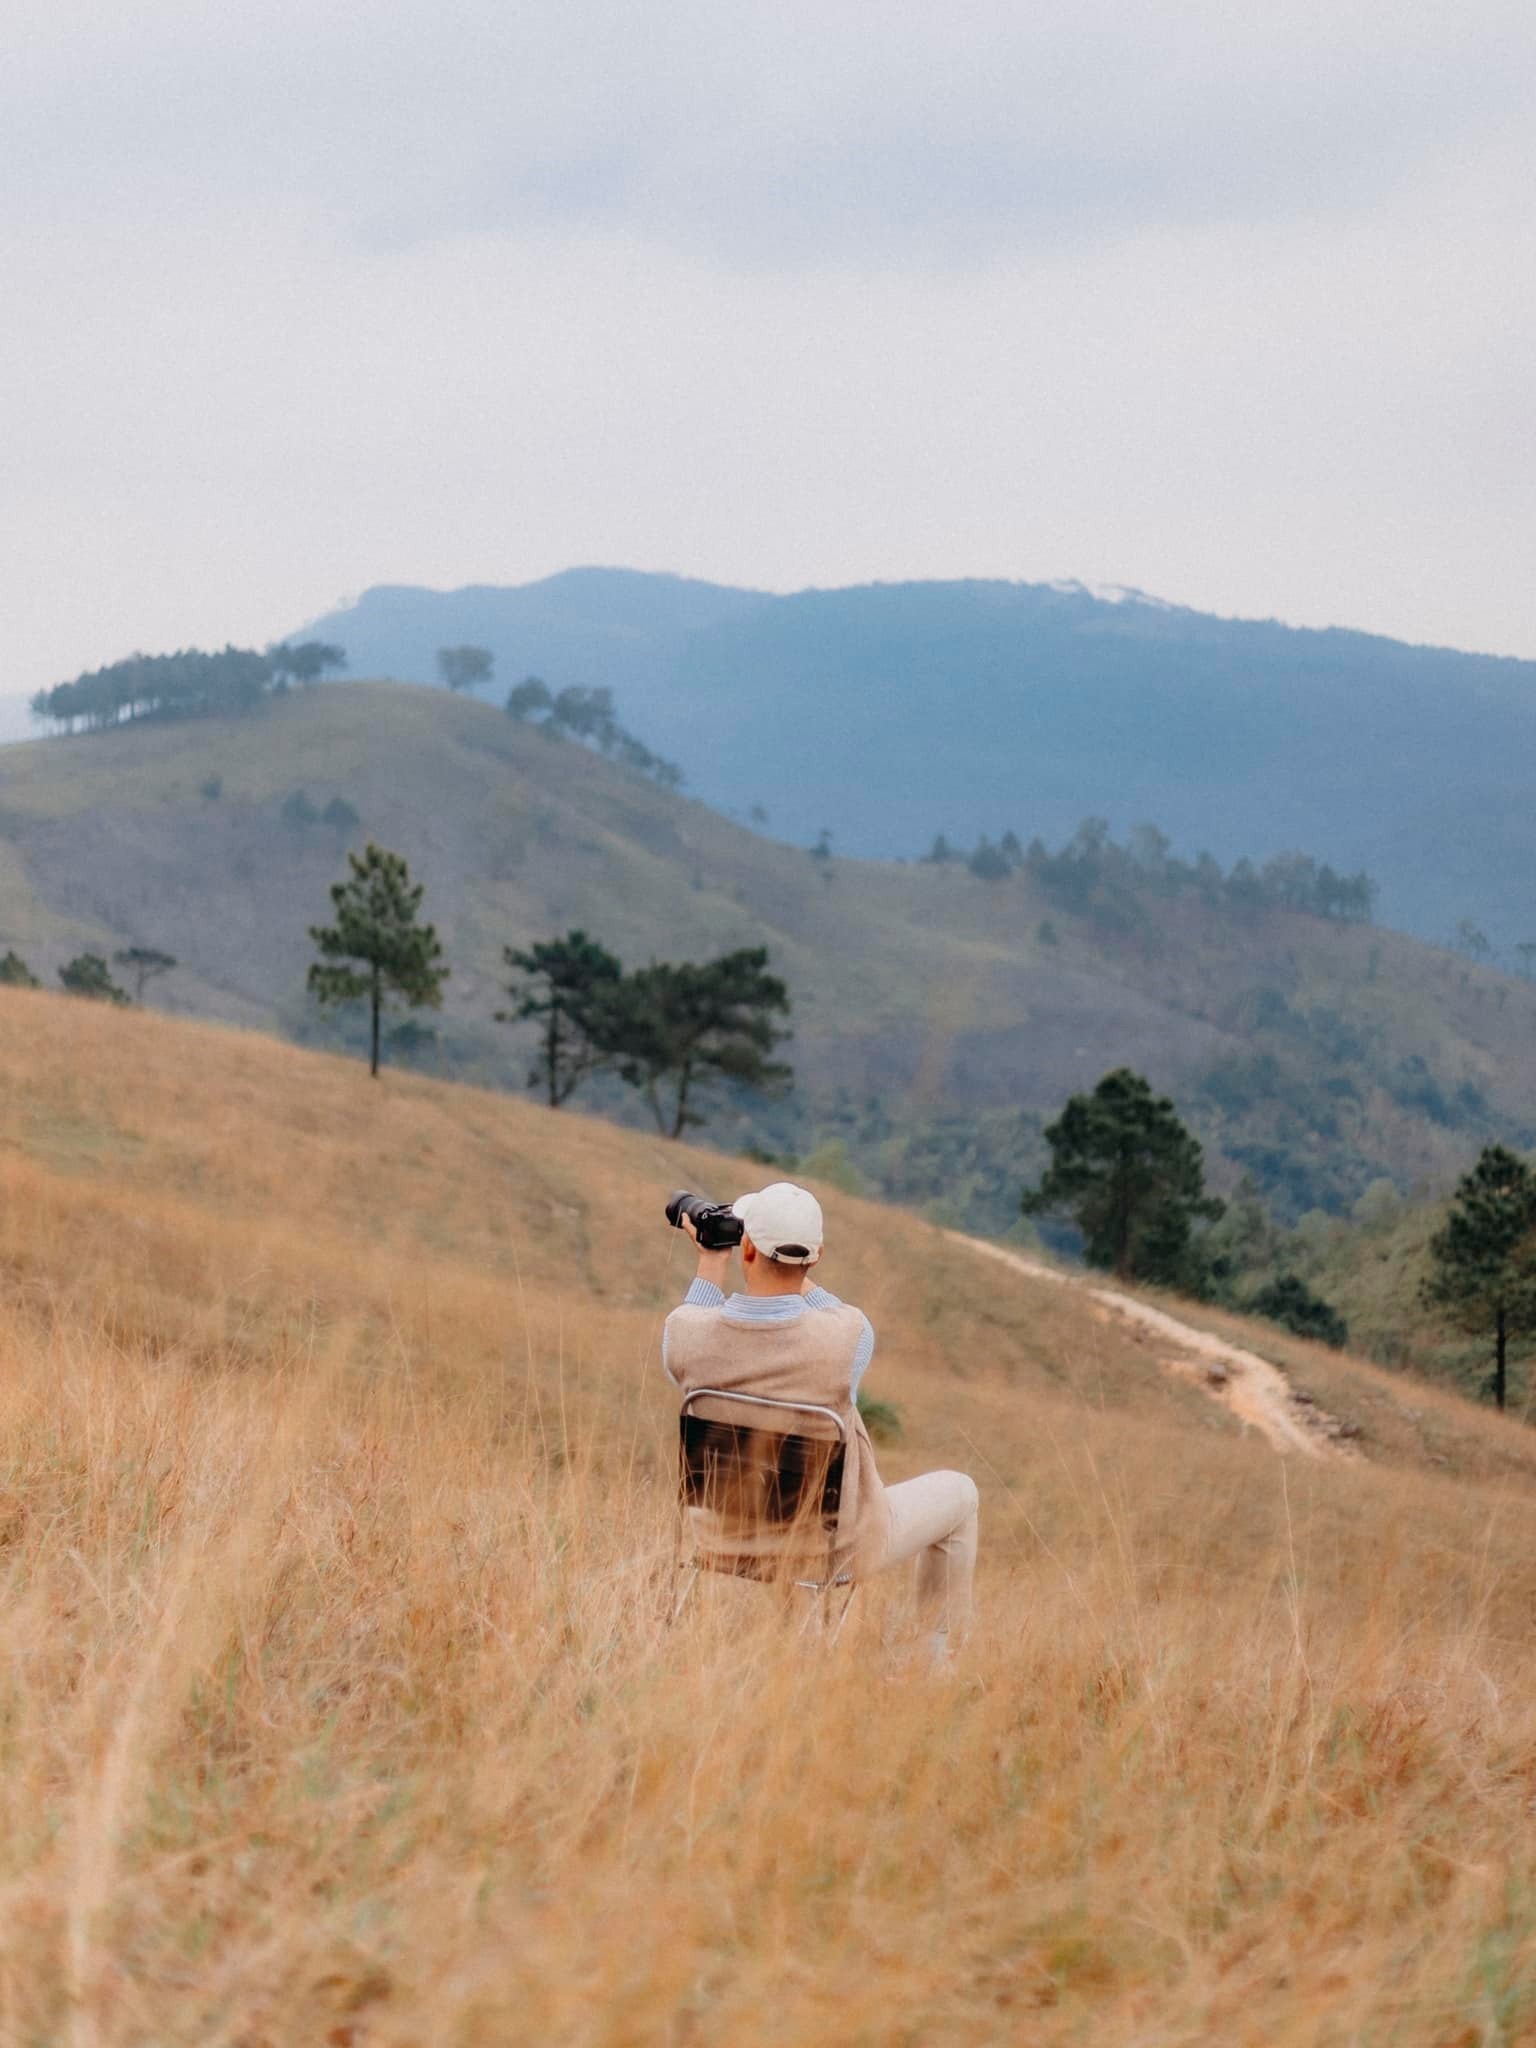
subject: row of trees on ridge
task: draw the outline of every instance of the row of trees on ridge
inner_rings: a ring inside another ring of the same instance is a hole
[[[1108,892],[1154,893],[1171,898],[1192,893],[1209,905],[1252,911],[1279,908],[1347,922],[1370,922],[1377,886],[1367,874],[1341,875],[1328,864],[1296,851],[1279,854],[1259,866],[1245,857],[1225,871],[1210,853],[1202,852],[1191,862],[1174,857],[1169,839],[1153,824],[1135,826],[1123,847],[1114,842],[1106,819],[1089,817],[1057,852],[1051,852],[1037,836],[1026,846],[1009,830],[996,843],[984,835],[968,856],[939,834],[922,860],[927,865],[962,864],[982,880],[999,881],[1024,872],[1067,910],[1086,912]]]
[[[510,690],[506,703],[508,714],[519,722],[531,723],[551,737],[570,738],[592,747],[602,755],[652,779],[665,789],[678,789],[684,781],[682,771],[673,763],[658,756],[619,723],[610,689],[567,686],[553,693],[541,678],[530,676]]]
[[[530,675],[510,689],[504,708],[516,721],[531,723],[551,737],[573,738],[670,788],[680,788],[684,778],[677,765],[656,755],[619,722],[610,689],[568,685],[553,691],[541,677]],[[440,680],[453,692],[473,689],[493,679],[494,651],[481,645],[465,644],[437,649],[435,663]]]
[[[293,683],[311,683],[347,663],[343,648],[312,640],[294,646],[278,643],[264,652],[230,646],[215,653],[192,649],[156,656],[137,654],[38,692],[29,700],[32,716],[69,732],[102,730],[141,720],[249,712],[270,693],[284,691]]]
[[[310,684],[347,665],[342,647],[316,640],[297,644],[277,643],[263,652],[229,646],[213,653],[192,648],[165,655],[136,654],[34,694],[29,703],[32,716],[69,734],[108,730],[128,722],[250,712],[270,694],[285,692],[294,683]],[[532,723],[551,737],[575,739],[669,789],[681,788],[684,778],[678,765],[656,754],[619,722],[610,689],[567,686],[553,692],[542,679],[530,676],[510,690],[505,707],[514,720]],[[435,651],[439,678],[455,693],[490,681],[495,663],[491,649],[466,643]]]
[[[113,954],[113,964],[125,970],[135,983],[132,997],[114,980],[108,962],[100,955],[88,952],[76,956],[57,970],[60,984],[71,995],[125,1006],[134,1001],[142,1005],[148,983],[178,966],[176,957],[152,947],[130,946]],[[12,948],[0,957],[0,986],[39,988],[42,984],[21,956]]]
[[[659,756],[620,723],[610,689],[568,685],[553,691],[541,677],[529,675],[510,690],[504,704],[509,715],[520,723],[530,723],[550,737],[574,739],[669,789],[681,788],[684,778],[679,766]],[[494,670],[494,651],[481,645],[465,644],[437,649],[435,663],[440,680],[453,692],[468,691],[491,681]]]

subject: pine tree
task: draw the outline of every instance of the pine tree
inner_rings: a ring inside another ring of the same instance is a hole
[[[729,1081],[772,1093],[788,1085],[792,1069],[770,1056],[787,1035],[772,1020],[790,1008],[786,985],[767,971],[767,949],[748,948],[702,963],[658,963],[623,978],[605,1009],[605,1033],[623,1079],[642,1092],[662,1134],[678,1138],[687,1126],[704,1121],[695,1106],[696,1090],[705,1083]]]
[[[94,954],[86,953],[76,957],[59,970],[59,979],[62,986],[71,995],[121,1006],[129,1005],[130,999],[126,992],[113,981],[106,960]]]
[[[294,646],[280,644],[268,650],[268,658],[276,675],[281,679],[308,683],[316,681],[329,669],[346,667],[346,651],[337,645],[316,641],[307,641]]]
[[[440,1007],[442,985],[449,975],[434,926],[417,921],[424,885],[411,883],[406,859],[370,842],[362,854],[348,854],[351,875],[330,889],[337,920],[331,927],[310,927],[310,935],[324,958],[309,967],[308,988],[322,1004],[367,1000],[370,1006],[371,1034],[370,1074],[378,1075],[381,1011],[391,996],[412,1007]]]
[[[970,872],[976,877],[989,881],[1005,880],[1012,872],[1012,867],[1007,857],[1000,848],[993,845],[989,838],[983,834],[967,863]]]
[[[1492,1335],[1494,1346],[1492,1389],[1498,1408],[1506,1406],[1508,1346],[1511,1338],[1536,1329],[1536,1174],[1516,1155],[1500,1145],[1485,1146],[1472,1170],[1459,1181],[1446,1223],[1430,1242],[1431,1268],[1420,1289],[1426,1304],[1447,1310],[1454,1322],[1473,1335]]]
[[[146,986],[149,981],[174,969],[178,963],[176,957],[154,948],[134,946],[117,951],[114,955],[114,964],[127,968],[135,977],[135,1000],[142,1005]]]
[[[529,676],[510,690],[506,702],[506,710],[515,720],[524,721],[539,713],[548,714],[554,701],[549,688],[541,678]]]
[[[359,813],[347,800],[338,795],[331,798],[320,814],[319,821],[343,836],[351,833],[361,822]]]
[[[528,1087],[544,1087],[550,1107],[560,1107],[582,1080],[612,1060],[605,1036],[606,1006],[621,978],[620,962],[578,928],[559,940],[538,942],[526,951],[504,948],[505,963],[523,978],[507,984],[508,994],[517,999],[515,1009],[496,1012],[498,1022],[541,1020],[541,1044],[538,1058],[528,1077]]]
[[[477,644],[438,648],[436,654],[436,664],[440,677],[451,691],[457,692],[489,681],[493,675],[494,658],[491,650]]]
[[[1070,1097],[1060,1117],[1043,1131],[1053,1159],[1039,1186],[1024,1193],[1020,1206],[1026,1217],[1054,1211],[1070,1213],[1084,1239],[1084,1255],[1089,1265],[1110,1269],[1122,1280],[1135,1279],[1197,1291],[1202,1281],[1194,1259],[1193,1226],[1197,1220],[1219,1218],[1225,1205],[1204,1193],[1202,1147],[1180,1121],[1170,1099],[1155,1097],[1145,1079],[1124,1067],[1104,1076],[1092,1094]]]
[[[9,949],[0,960],[0,985],[35,989],[40,986],[38,979],[14,949]]]
[[[1295,1272],[1277,1275],[1244,1304],[1245,1312],[1274,1322],[1301,1336],[1335,1348],[1342,1348],[1348,1344],[1348,1325],[1332,1305],[1313,1291]]]

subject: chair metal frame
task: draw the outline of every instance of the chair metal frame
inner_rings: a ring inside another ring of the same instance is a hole
[[[677,1587],[669,1622],[678,1620],[703,1571],[769,1583],[779,1574],[753,1569],[754,1559],[713,1556],[698,1543],[688,1510],[704,1503],[694,1497],[698,1478],[690,1462],[689,1423],[715,1419],[694,1414],[695,1404],[710,1401],[749,1410],[768,1409],[829,1424],[833,1435],[807,1439],[791,1429],[776,1430],[745,1422],[725,1424],[741,1438],[809,1441],[835,1445],[824,1476],[817,1518],[828,1534],[826,1570],[817,1576],[784,1576],[784,1585],[813,1596],[807,1619],[819,1618],[829,1641],[836,1642],[858,1586],[851,1571],[836,1569],[838,1517],[850,1438],[848,1427],[836,1410],[819,1403],[799,1402],[738,1390],[699,1387],[686,1394],[679,1410],[679,1504],[676,1572],[688,1574]],[[838,1589],[846,1594],[830,1628],[826,1627],[830,1597]],[[682,1531],[689,1527],[690,1555],[682,1555]]]

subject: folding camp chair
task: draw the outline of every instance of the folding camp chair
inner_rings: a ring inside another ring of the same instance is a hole
[[[826,1628],[833,1593],[845,1593],[828,1634],[836,1641],[856,1589],[852,1572],[835,1567],[838,1522],[849,1435],[841,1416],[828,1406],[700,1387],[686,1395],[680,1410],[680,1494],[678,1584],[670,1619],[679,1617],[702,1571],[785,1585],[812,1595],[812,1612]],[[787,1548],[762,1554],[729,1547],[732,1538],[749,1544],[766,1538],[787,1539]],[[704,1517],[726,1544],[712,1551],[696,1526]],[[688,1529],[692,1554],[682,1554],[682,1531]]]

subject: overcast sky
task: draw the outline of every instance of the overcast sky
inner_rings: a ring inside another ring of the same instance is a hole
[[[527,0],[5,0],[0,13],[0,540],[4,540],[0,691],[29,690],[138,647],[266,639],[375,582],[518,582],[576,563],[635,564],[769,588],[959,574],[1119,581],[1201,607],[1536,656],[1536,121],[1536,20],[1528,0],[1284,0],[1244,9],[1227,0],[949,0],[949,4]]]

